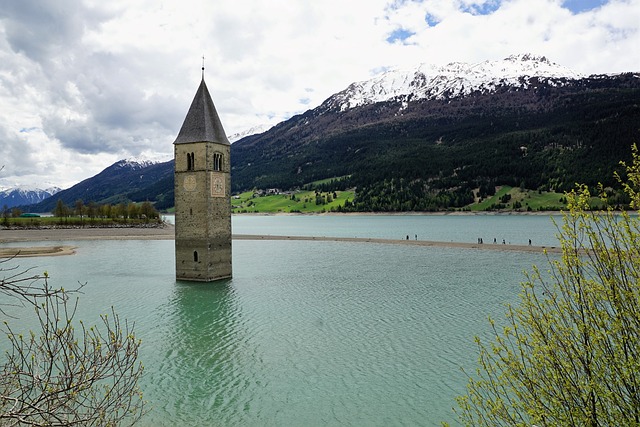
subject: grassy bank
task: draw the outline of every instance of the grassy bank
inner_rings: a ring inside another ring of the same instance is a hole
[[[341,191],[316,193],[315,191],[300,191],[284,194],[265,195],[259,196],[252,191],[248,191],[232,197],[232,208],[234,213],[318,213],[336,211],[340,209],[344,205],[346,201],[353,201],[354,191]]]
[[[475,212],[482,211],[502,210],[515,211],[551,211],[563,209],[566,207],[564,194],[554,192],[538,191],[522,189],[517,187],[503,186],[496,191],[496,194],[479,202],[468,205],[468,209]]]

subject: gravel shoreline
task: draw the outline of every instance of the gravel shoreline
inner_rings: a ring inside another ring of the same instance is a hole
[[[59,242],[83,240],[173,240],[175,232],[173,225],[167,223],[164,227],[148,228],[102,228],[32,229],[20,230],[0,229],[0,243],[23,242]],[[243,235],[233,235],[233,240],[289,240],[349,242],[363,243],[396,244],[416,246],[442,247],[487,250],[530,252],[542,253],[544,251],[551,253],[560,253],[560,248],[553,246],[538,246],[444,242],[417,240],[402,240],[371,238],[324,237],[302,236]],[[21,252],[17,256],[32,256],[69,255],[75,253],[74,246],[58,244],[57,245],[47,246],[0,248],[0,257],[16,256],[17,249]]]
[[[14,242],[47,241],[101,240],[166,240],[174,238],[174,226],[170,224],[166,224],[161,227],[90,227],[82,228],[78,227],[70,228],[49,228],[27,229],[8,229],[4,228],[0,229],[0,243]]]

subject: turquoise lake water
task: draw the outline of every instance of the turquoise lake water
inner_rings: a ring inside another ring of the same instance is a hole
[[[501,317],[506,303],[516,301],[524,270],[547,263],[543,254],[411,246],[319,241],[233,241],[233,279],[211,284],[193,284],[174,281],[174,241],[77,241],[78,251],[74,256],[19,259],[20,267],[49,272],[51,285],[69,287],[78,281],[88,282],[80,299],[78,317],[93,322],[113,305],[122,317],[135,322],[138,336],[143,340],[141,357],[147,370],[141,385],[151,410],[139,425],[160,426],[437,426],[442,421],[454,421],[455,396],[465,391],[466,378],[459,368],[474,369],[477,355],[472,337],[488,333],[487,316]],[[531,238],[536,245],[556,245],[555,230],[548,216],[240,216],[233,219],[234,234],[255,234],[402,238],[407,235],[429,240],[475,242],[479,238],[523,244]]]

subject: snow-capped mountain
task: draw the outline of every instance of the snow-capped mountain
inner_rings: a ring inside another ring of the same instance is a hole
[[[387,187],[389,180],[404,177],[407,183],[422,182],[435,193],[443,190],[434,183],[442,180],[442,170],[448,170],[442,185],[446,186],[461,179],[469,179],[469,185],[484,176],[500,181],[504,179],[503,170],[507,167],[515,185],[525,182],[532,187],[559,188],[555,182],[583,182],[596,176],[601,180],[612,175],[597,165],[604,164],[609,168],[629,155],[629,144],[638,139],[638,104],[640,77],[637,72],[585,76],[540,56],[514,55],[498,61],[484,61],[473,64],[453,63],[441,67],[422,65],[408,71],[389,71],[370,80],[351,84],[344,90],[329,97],[319,106],[292,117],[261,134],[239,140],[232,145],[233,187],[239,191],[252,188],[295,187],[326,178],[348,176],[350,182],[344,184],[359,187],[359,193],[377,197],[386,192],[397,192],[399,187]],[[372,199],[374,209],[392,209],[387,207]],[[521,151],[522,145],[527,147],[526,161]],[[557,161],[557,149],[565,156]],[[590,168],[599,174],[587,174]]]
[[[440,67],[423,63],[413,70],[392,70],[370,80],[353,83],[343,91],[334,95],[324,102],[323,106],[328,109],[338,109],[342,111],[369,104],[391,100],[404,101],[413,101],[423,99],[447,99],[468,95],[475,92],[490,93],[501,87],[527,88],[542,81],[554,86],[561,86],[569,80],[579,79],[585,76],[568,68],[552,62],[545,57],[525,54],[511,56],[499,61],[485,61],[473,64],[456,62]]]
[[[33,212],[49,212],[53,210],[58,199],[70,206],[77,200],[82,200],[86,203],[92,201],[98,204],[108,203],[112,204],[116,201],[130,201],[140,202],[148,200],[164,203],[161,207],[170,207],[173,203],[173,161],[160,162],[153,160],[138,158],[122,159],[109,166],[95,176],[88,178],[69,188],[61,191],[54,198],[50,198],[30,207]],[[172,193],[167,195],[164,191]]]
[[[235,133],[227,137],[231,144],[245,137],[262,133],[270,129],[273,125],[263,124],[265,125],[260,125],[254,126],[241,132]]]
[[[147,158],[139,157],[134,157],[130,158],[124,159],[117,161],[113,166],[127,167],[133,169],[142,169],[164,161],[168,161],[169,158],[162,160],[155,160]]]
[[[22,187],[16,187],[3,190],[0,191],[0,208],[4,208],[5,205],[9,208],[17,206],[28,205],[38,203],[62,190],[57,187],[52,187],[45,189]]]

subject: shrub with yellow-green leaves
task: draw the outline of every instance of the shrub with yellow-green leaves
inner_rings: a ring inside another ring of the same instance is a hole
[[[549,267],[545,272],[534,268],[522,285],[519,305],[507,307],[506,320],[501,327],[490,319],[494,338],[492,343],[476,338],[479,351],[479,362],[476,372],[470,375],[466,394],[459,397],[457,415],[465,426],[640,426],[640,222],[637,215],[611,210],[590,211],[589,206],[591,195],[586,185],[578,187],[567,195],[567,209],[558,228],[562,257],[548,257]],[[618,178],[636,210],[640,208],[640,158],[634,145],[632,164],[626,166],[626,179]]]

